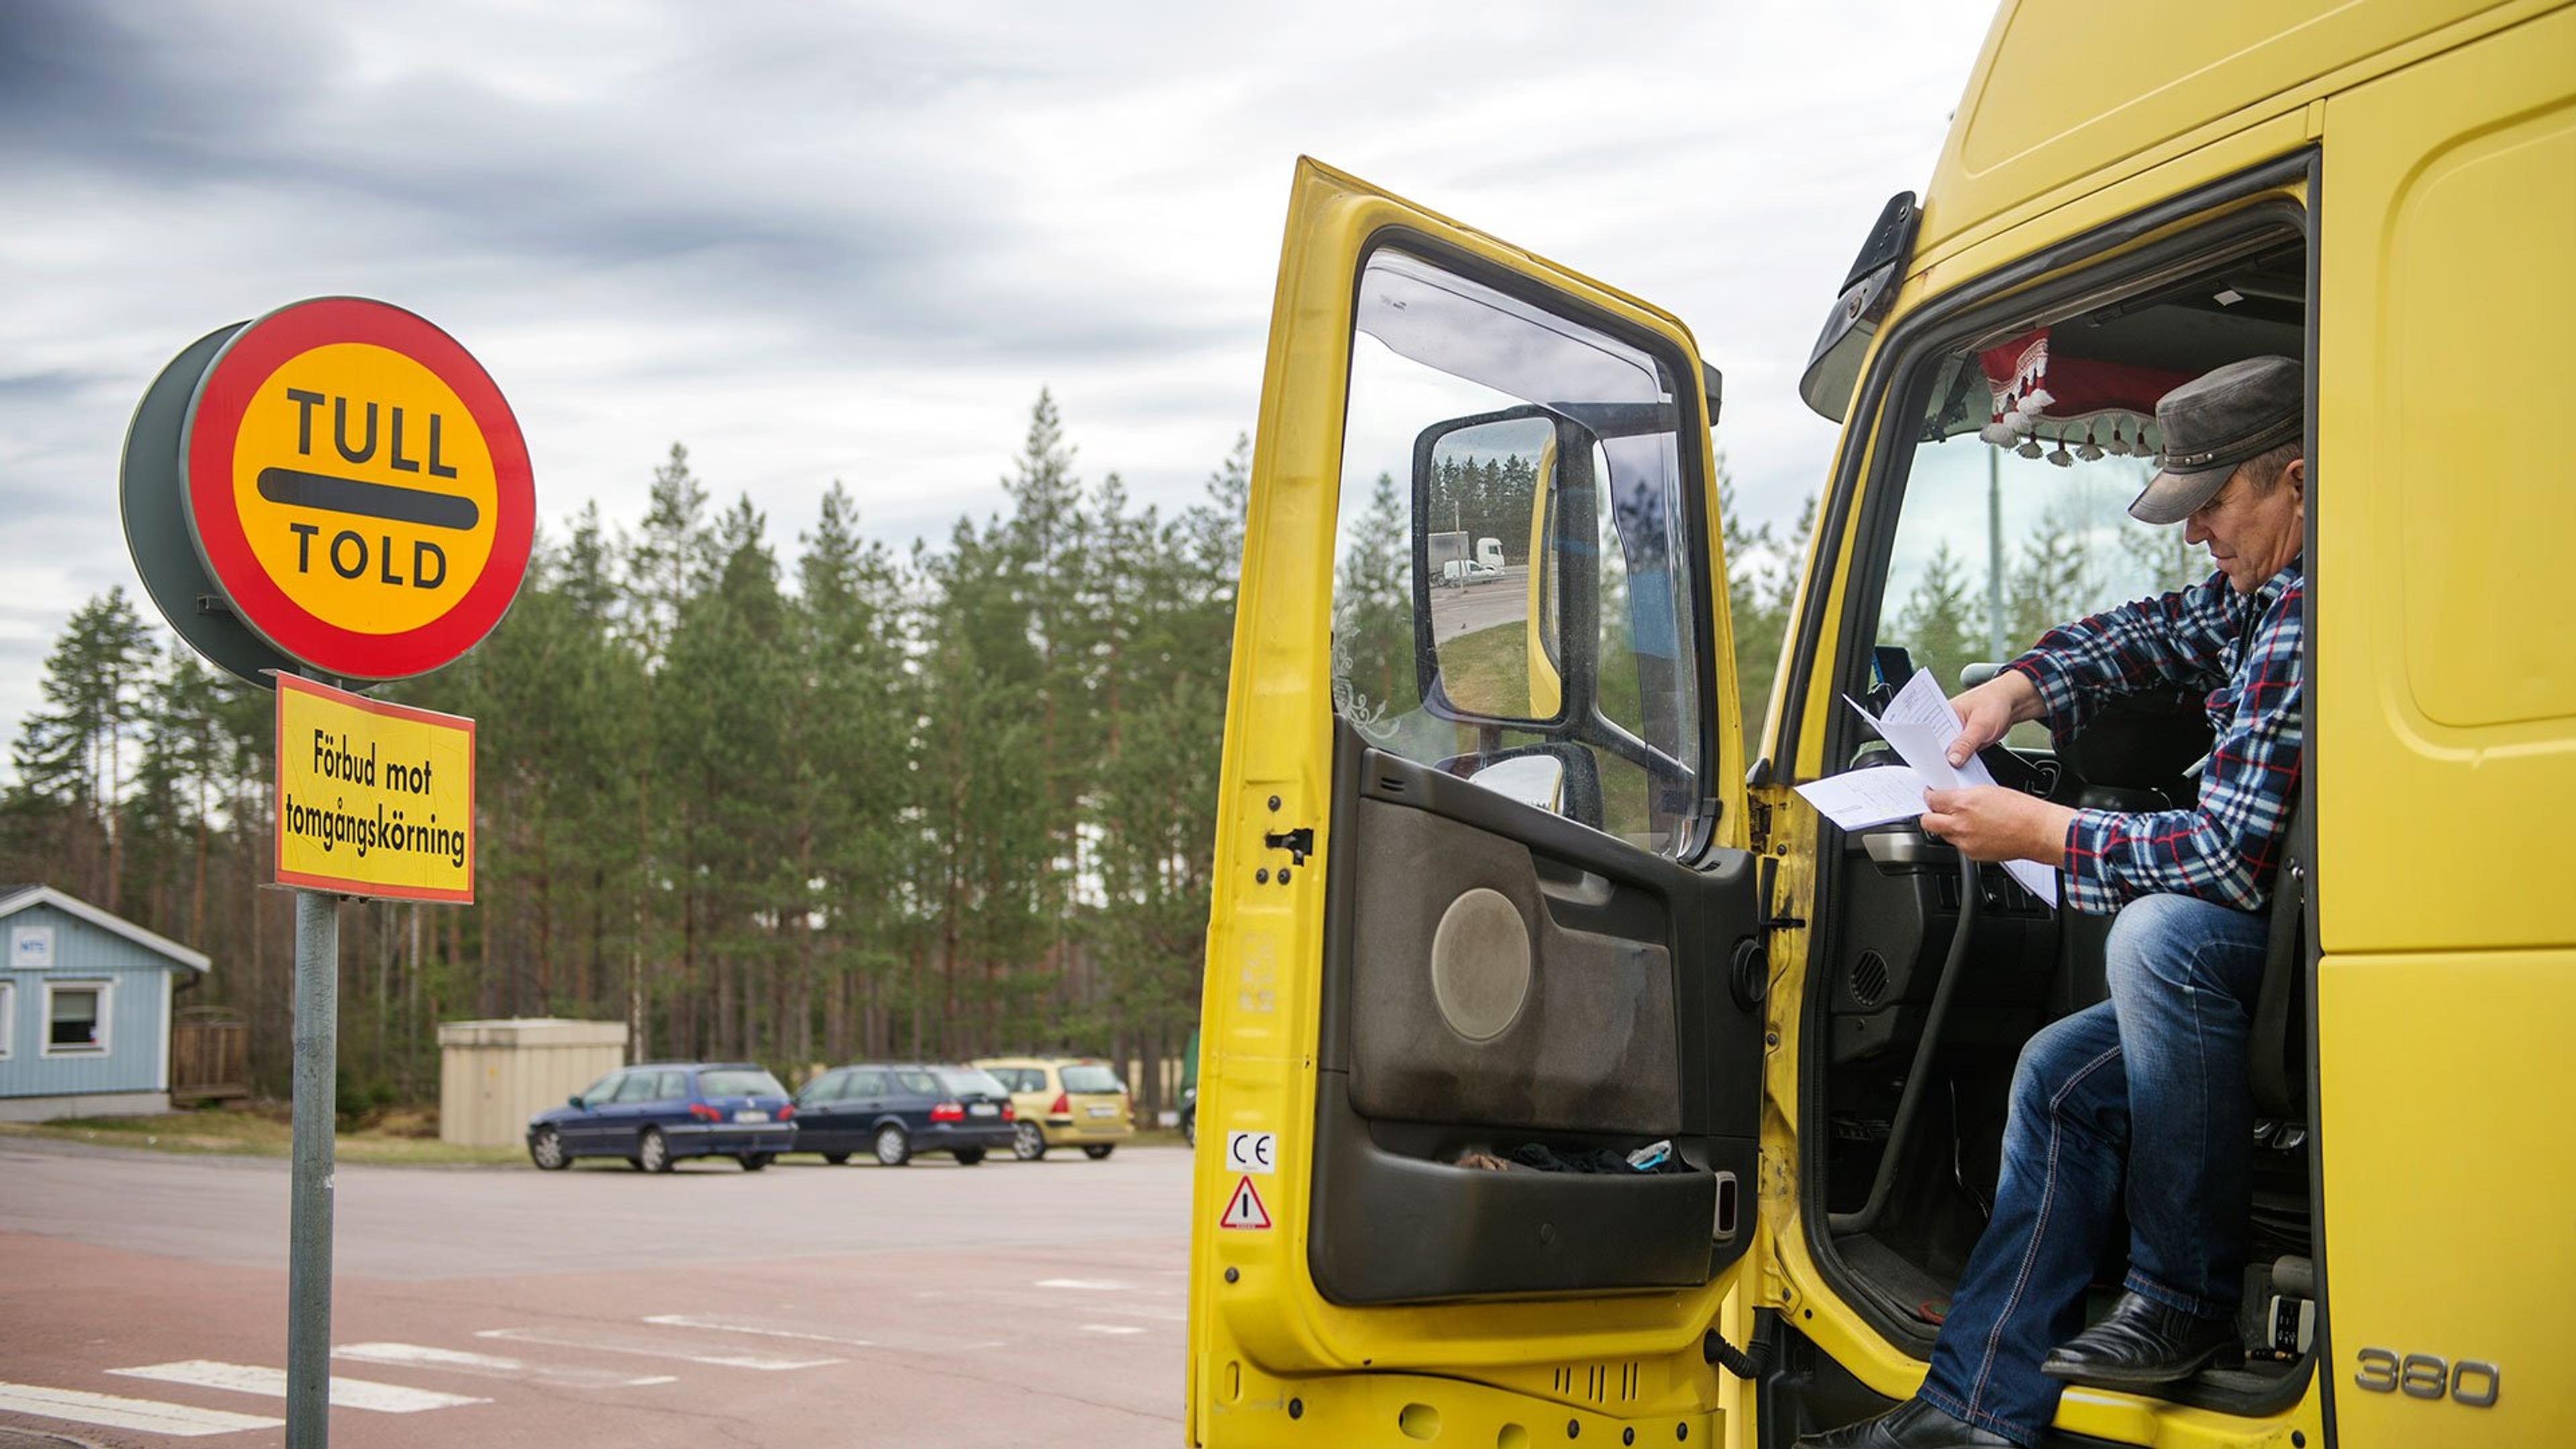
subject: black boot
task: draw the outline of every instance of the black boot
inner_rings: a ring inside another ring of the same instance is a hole
[[[1918,1398],[1911,1399],[1886,1414],[1819,1435],[1801,1437],[1797,1442],[1799,1449],[2010,1449],[2014,1441],[1960,1421]]]
[[[2133,1292],[2123,1294],[2106,1318],[2051,1352],[2041,1370],[2050,1377],[2100,1387],[2120,1389],[2151,1388],[2179,1382],[2210,1366],[2233,1367],[2242,1362],[2242,1348],[2232,1318],[2207,1318],[2164,1306]]]

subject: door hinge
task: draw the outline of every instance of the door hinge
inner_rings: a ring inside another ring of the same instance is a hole
[[[1292,864],[1302,866],[1313,850],[1314,832],[1311,827],[1300,827],[1284,832],[1265,832],[1263,839],[1265,847],[1272,850],[1286,850],[1292,855]]]
[[[1757,853],[1765,851],[1768,846],[1772,814],[1772,807],[1758,797],[1748,796],[1748,835],[1750,848]]]

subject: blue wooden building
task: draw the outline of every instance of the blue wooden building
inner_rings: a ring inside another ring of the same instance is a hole
[[[0,1120],[30,1121],[73,1116],[133,1115],[170,1110],[172,1002],[179,986],[209,970],[210,958],[46,885],[0,885],[0,938],[7,955],[0,963]]]

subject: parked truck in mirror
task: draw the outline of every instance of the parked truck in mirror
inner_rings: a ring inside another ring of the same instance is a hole
[[[1471,554],[1468,532],[1432,532],[1427,535],[1427,566],[1431,578],[1439,585],[1458,586],[1498,577],[1505,565],[1500,538],[1493,537],[1475,538]]]

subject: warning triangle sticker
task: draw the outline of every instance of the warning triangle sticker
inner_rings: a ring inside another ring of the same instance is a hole
[[[1220,1216],[1219,1227],[1229,1229],[1270,1229],[1273,1223],[1249,1176],[1239,1178],[1238,1186]]]

